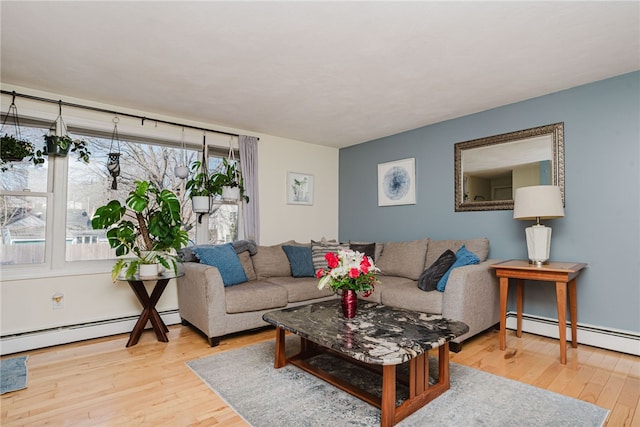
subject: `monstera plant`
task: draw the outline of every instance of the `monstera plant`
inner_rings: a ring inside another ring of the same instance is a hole
[[[124,206],[117,200],[112,200],[105,205],[98,208],[92,218],[92,228],[105,230],[110,247],[115,249],[116,255],[120,257],[131,254],[135,256],[134,260],[121,258],[115,264],[112,271],[112,280],[116,280],[124,268],[126,278],[135,275],[141,264],[158,264],[177,273],[178,258],[175,252],[188,244],[188,233],[183,229],[180,214],[180,201],[172,191],[158,188],[148,181],[135,181],[135,188],[129,193]]]

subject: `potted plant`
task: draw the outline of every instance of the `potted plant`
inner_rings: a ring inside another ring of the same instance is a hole
[[[199,213],[209,212],[210,204],[210,199],[217,194],[217,189],[212,188],[212,183],[206,167],[203,167],[202,162],[196,161],[190,165],[191,177],[186,184],[186,189],[188,192],[192,201],[192,208],[194,212]]]
[[[42,150],[36,150],[33,144],[27,140],[17,138],[11,135],[6,134],[0,138],[0,156],[1,164],[0,168],[3,172],[10,168],[6,165],[11,162],[17,162],[21,161],[26,157],[36,165],[44,163],[43,154]]]
[[[248,204],[249,198],[245,193],[242,174],[238,168],[236,162],[231,162],[225,158],[222,162],[219,172],[215,173],[211,176],[212,186],[222,189],[220,193],[224,200],[239,200],[240,198],[244,199]]]
[[[44,155],[65,157],[69,152],[76,153],[79,159],[89,164],[90,153],[87,148],[87,143],[83,140],[79,139],[73,140],[70,136],[66,135],[61,136],[55,135],[44,135],[44,137],[46,144],[44,148]]]
[[[148,181],[136,181],[134,190],[129,193],[124,206],[117,200],[113,200],[98,208],[92,218],[92,228],[97,229],[103,229],[107,230],[106,234],[110,247],[116,249],[116,256],[123,256],[131,253],[136,256],[135,260],[119,258],[112,270],[112,280],[116,280],[126,266],[125,274],[127,278],[134,275],[142,265],[151,264],[158,264],[177,273],[177,256],[169,251],[176,251],[188,244],[189,236],[182,226],[180,215],[180,201],[172,191],[165,189],[160,190]]]

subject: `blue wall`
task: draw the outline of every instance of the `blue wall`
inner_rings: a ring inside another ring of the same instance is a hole
[[[640,71],[602,81],[356,145],[340,150],[339,209],[339,238],[343,241],[403,241],[426,237],[437,239],[488,237],[491,243],[490,257],[500,259],[527,258],[524,230],[531,223],[512,220],[512,211],[454,212],[454,143],[564,121],[566,209],[564,218],[546,222],[553,228],[551,255],[553,260],[585,262],[589,264],[578,279],[578,323],[636,332],[640,331]],[[409,157],[416,158],[416,205],[377,207],[377,164]],[[529,314],[557,318],[554,286],[547,284],[526,285],[524,311]]]

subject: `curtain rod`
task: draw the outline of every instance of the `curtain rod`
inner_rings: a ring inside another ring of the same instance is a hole
[[[239,134],[205,128],[189,125],[143,116],[127,113],[123,113],[112,110],[110,110],[73,103],[25,94],[19,93],[12,91],[1,90],[0,93],[16,97],[20,97],[43,102],[54,103],[59,105],[99,112],[140,119],[142,124],[147,120],[159,123],[180,127],[192,129],[226,135],[239,137]]]

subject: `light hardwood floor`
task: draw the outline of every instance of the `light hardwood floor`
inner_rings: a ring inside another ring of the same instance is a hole
[[[192,373],[184,362],[274,338],[274,329],[269,329],[241,334],[222,340],[220,347],[209,348],[205,338],[186,326],[170,326],[169,343],[158,343],[151,331],[144,332],[137,346],[124,348],[129,335],[122,335],[27,352],[29,376],[27,389],[1,395],[1,424],[5,426],[199,426],[247,426],[245,422]],[[607,427],[640,426],[640,357],[633,356],[581,345],[576,349],[568,348],[568,365],[560,365],[558,340],[527,334],[519,339],[509,330],[507,337],[507,351],[498,350],[498,331],[490,330],[466,342],[459,354],[450,353],[452,361],[593,403],[610,410]],[[238,372],[238,380],[242,381],[242,372]]]

